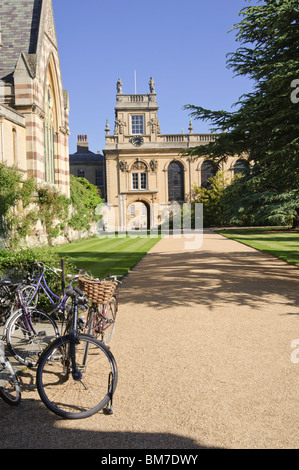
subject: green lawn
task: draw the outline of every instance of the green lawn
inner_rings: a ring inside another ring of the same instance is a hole
[[[158,242],[160,238],[150,238],[149,236],[144,238],[131,238],[127,236],[126,238],[94,238],[86,240],[73,242],[56,248],[55,251],[62,257],[66,256],[80,269],[85,269],[93,275],[97,277],[105,277],[108,273],[125,275],[149,250],[153,246]]]
[[[219,231],[217,232],[227,237],[250,246],[256,249],[273,255],[289,263],[299,266],[299,232],[295,232],[285,229],[268,228],[267,230],[263,229],[230,229]]]

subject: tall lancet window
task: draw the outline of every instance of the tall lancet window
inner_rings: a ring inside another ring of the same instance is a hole
[[[53,99],[51,87],[48,83],[47,87],[46,98],[45,114],[44,133],[44,143],[45,165],[45,181],[48,183],[55,184],[55,168],[54,137],[54,122]]]

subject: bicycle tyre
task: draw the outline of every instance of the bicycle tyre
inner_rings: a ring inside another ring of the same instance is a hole
[[[76,361],[82,373],[82,380],[73,380],[69,356],[70,344],[70,335],[63,336],[54,341],[41,355],[38,364],[36,379],[38,392],[42,401],[48,409],[57,415],[65,419],[82,419],[93,415],[105,408],[112,399],[117,384],[118,376],[117,364],[110,350],[102,343],[92,336],[79,333],[76,345]],[[85,366],[83,358],[87,352],[87,363]]]
[[[24,322],[25,313],[21,310],[18,311],[12,315],[8,323],[6,333],[6,340],[9,351],[17,360],[19,362],[31,368],[36,366],[41,352],[59,335],[58,328],[54,320],[46,313],[33,308],[32,309],[28,308],[28,312],[30,315],[30,319],[36,333],[29,331]]]
[[[13,368],[10,362],[5,355],[3,342],[1,340],[0,349],[0,396],[4,401],[10,405],[15,406],[19,405],[21,401],[21,389],[17,377]]]

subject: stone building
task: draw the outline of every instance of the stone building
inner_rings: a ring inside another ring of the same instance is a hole
[[[68,148],[69,128],[69,106],[68,93],[63,89],[53,11],[52,0],[1,0],[0,5],[0,161],[9,165],[15,165],[27,175],[32,176],[39,182],[45,182],[51,185],[55,185],[64,195],[69,196],[69,152]]]
[[[87,180],[98,188],[100,196],[105,200],[106,198],[106,187],[105,164],[105,157],[98,152],[96,154],[89,150],[89,146],[87,138],[87,135],[78,135],[77,146],[77,150],[74,154],[70,154],[70,173],[76,177],[82,177],[87,179]]]
[[[181,157],[181,153],[188,148],[201,145],[206,145],[215,139],[217,135],[209,134],[194,134],[191,120],[187,134],[162,134],[158,116],[158,106],[154,80],[151,78],[149,84],[149,94],[124,94],[122,90],[123,84],[119,78],[117,85],[114,133],[110,134],[109,124],[106,125],[106,144],[103,152],[106,160],[107,202],[115,210],[115,226],[128,229],[153,228],[157,223],[161,223],[161,208],[173,203],[181,204],[192,200],[192,192],[194,185],[207,187],[209,178],[215,174],[212,162],[204,158],[194,159],[187,157]],[[240,161],[232,156],[222,168],[231,175],[240,168]],[[159,213],[154,214],[154,210],[158,209]]]

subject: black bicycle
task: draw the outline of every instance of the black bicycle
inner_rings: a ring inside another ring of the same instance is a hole
[[[15,372],[10,362],[5,353],[5,349],[4,342],[0,339],[0,396],[3,400],[9,404],[14,406],[18,405],[21,401],[21,389]]]
[[[67,291],[67,295],[72,298],[72,323],[70,331],[65,335],[57,338],[42,352],[38,362],[37,375],[37,387],[41,400],[53,412],[64,419],[79,419],[86,418],[102,410],[109,414],[113,414],[113,407],[112,402],[118,379],[118,373],[116,361],[110,350],[101,342],[91,335],[81,333],[78,318],[78,306],[90,302],[82,291],[74,286],[72,291]]]

